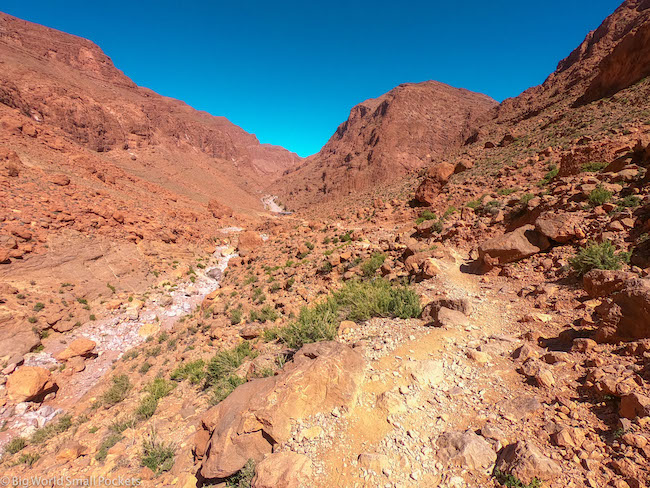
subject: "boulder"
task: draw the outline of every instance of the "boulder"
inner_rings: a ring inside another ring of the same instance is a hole
[[[245,231],[240,233],[238,242],[237,251],[240,253],[247,253],[259,248],[265,243],[262,238],[257,232],[251,231]]]
[[[467,317],[471,312],[471,305],[467,299],[442,298],[433,301],[424,306],[421,317],[426,323],[426,325],[439,326],[453,325],[454,323],[465,324],[467,321]]]
[[[492,446],[482,437],[471,431],[465,432],[451,432],[441,435],[436,442],[438,450],[436,456],[441,462],[454,464],[464,469],[475,471],[488,472],[492,470],[497,459],[497,455]]]
[[[503,473],[513,475],[525,484],[530,484],[536,478],[542,481],[551,481],[557,477],[562,473],[560,466],[554,461],[542,453],[539,448],[530,442],[526,441],[519,441],[515,443],[505,447],[500,454],[496,467]]]
[[[450,177],[454,174],[455,166],[446,162],[442,162],[433,166],[428,169],[425,178],[418,187],[415,194],[416,201],[426,205],[431,205],[435,203],[435,200],[441,188],[446,184]]]
[[[547,212],[542,214],[535,220],[535,230],[540,234],[552,241],[562,244],[568,243],[579,237],[584,237],[584,233],[580,227],[578,218],[570,214],[559,214],[552,212]]]
[[[611,296],[613,293],[621,291],[624,287],[627,281],[637,276],[632,273],[622,271],[594,269],[586,273],[583,277],[583,287],[590,297],[594,298]]]
[[[620,290],[614,293],[595,309],[600,318],[599,328],[593,339],[599,342],[617,342],[623,340],[633,340],[650,338],[650,279],[629,279],[623,284]]]
[[[3,327],[0,337],[0,360],[5,360],[11,357],[18,356],[22,356],[35,348],[41,343],[39,335],[25,324],[22,328],[20,323],[13,327]]]
[[[504,264],[520,260],[526,258],[549,248],[550,244],[547,238],[535,230],[534,225],[525,225],[513,231],[491,239],[480,245],[479,250],[479,258],[489,265]]]
[[[223,218],[232,217],[233,213],[233,209],[221,203],[215,199],[211,199],[208,203],[207,207],[212,214],[214,218],[219,218],[219,219]]]
[[[284,367],[281,373],[276,376],[253,380],[238,387],[223,401],[206,412],[202,420],[203,430],[207,431],[210,436],[197,436],[203,444],[195,446],[195,452],[202,453],[200,472],[206,478],[224,478],[240,470],[249,459],[259,461],[272,451],[274,444],[285,442],[290,438],[292,422],[318,413],[329,412],[336,407],[352,406],[356,401],[363,374],[364,364],[361,354],[347,346],[336,342],[320,342],[306,345],[296,353],[293,360]]]
[[[290,452],[280,452],[272,454],[263,459],[255,468],[255,475],[251,483],[251,488],[300,488],[304,486],[309,486],[313,473],[311,460],[307,456],[289,451]]]
[[[71,342],[68,347],[57,355],[56,359],[60,361],[66,361],[74,357],[89,357],[93,355],[96,346],[95,342],[84,337],[81,337]]]
[[[637,417],[641,417],[641,418],[650,416],[650,397],[635,392],[622,397],[619,408],[619,413],[621,417],[633,420]]]
[[[51,377],[51,373],[44,368],[31,366],[23,366],[8,377],[6,385],[7,393],[10,400],[16,403],[38,400],[42,399],[45,395],[56,388],[56,384]]]

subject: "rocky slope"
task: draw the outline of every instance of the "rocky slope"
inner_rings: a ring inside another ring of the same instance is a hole
[[[496,102],[487,96],[452,87],[433,81],[401,85],[378,98],[366,100],[352,109],[349,117],[337,130],[320,152],[310,158],[294,169],[287,171],[277,186],[279,193],[294,206],[304,206],[312,201],[343,196],[387,183],[428,165],[449,150],[460,145],[468,136],[474,120],[489,109],[495,106]]]

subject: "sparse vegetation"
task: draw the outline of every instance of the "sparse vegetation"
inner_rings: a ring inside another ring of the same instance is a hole
[[[613,244],[609,240],[601,243],[590,242],[587,246],[578,251],[575,257],[570,259],[570,263],[574,270],[581,276],[593,269],[612,270],[620,269],[621,265],[629,260],[629,253],[617,253]]]
[[[520,480],[515,476],[511,474],[506,474],[495,468],[494,476],[499,483],[503,486],[507,488],[542,488],[542,481],[535,477],[529,484],[526,484]]]
[[[597,206],[602,205],[607,202],[611,200],[613,193],[605,188],[601,185],[600,185],[594,189],[589,193],[588,200],[593,206]]]
[[[555,178],[556,178],[559,173],[559,169],[556,164],[552,164],[547,167],[548,171],[547,172],[543,178],[538,184],[538,186],[543,186],[547,185]]]
[[[386,255],[382,253],[373,253],[371,257],[361,265],[361,269],[365,277],[371,277],[375,275],[378,269],[382,266],[385,261]]]
[[[242,319],[243,315],[243,310],[241,305],[240,304],[237,308],[233,309],[230,313],[230,321],[232,325],[235,325],[240,323]]]
[[[112,377],[112,384],[106,392],[101,397],[103,404],[110,407],[124,400],[132,386],[127,375],[123,374]]]
[[[233,475],[226,479],[226,488],[250,488],[252,480],[254,476],[255,472],[255,462],[251,459],[246,463],[242,469]]]
[[[72,425],[72,417],[69,415],[62,415],[55,421],[51,422],[43,428],[36,430],[30,439],[30,443],[35,444],[40,444],[61,433],[66,432]]]
[[[153,416],[157,407],[159,400],[168,395],[176,386],[174,383],[168,381],[163,378],[157,377],[144,389],[149,394],[142,399],[136,411],[136,415],[140,420],[145,420]]]
[[[171,374],[170,378],[175,381],[183,380],[187,380],[192,384],[200,384],[205,378],[205,361],[199,359],[197,360],[183,363],[176,368]]]
[[[26,447],[27,443],[25,439],[21,437],[15,437],[5,446],[5,451],[11,454],[15,454],[21,450]]]
[[[605,168],[608,164],[604,162],[591,162],[585,164],[581,167],[582,172],[598,172]]]
[[[148,468],[157,475],[170,470],[174,466],[175,448],[172,444],[167,444],[157,440],[157,436],[153,430],[147,439],[144,440],[142,446],[141,465]]]
[[[289,347],[296,349],[307,343],[335,339],[340,320],[352,320],[359,321],[366,320],[372,317],[398,317],[403,318],[416,317],[420,315],[421,309],[418,296],[408,287],[395,285],[383,279],[378,279],[373,281],[355,281],[349,282],[339,291],[326,300],[311,307],[304,307],[301,311],[298,319],[286,327],[267,330],[264,335],[266,340],[278,339]]]
[[[212,401],[214,404],[218,403],[228,396],[235,388],[247,380],[233,374],[245,360],[253,358],[258,354],[250,348],[250,342],[242,342],[233,349],[221,351],[214,356],[207,365],[205,380],[205,388],[212,389],[213,396]]]

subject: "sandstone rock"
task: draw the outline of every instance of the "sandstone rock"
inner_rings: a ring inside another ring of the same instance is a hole
[[[622,396],[619,408],[619,414],[623,417],[632,420],[638,417],[646,417],[650,416],[650,397],[644,395],[636,392]]]
[[[598,342],[615,342],[621,340],[632,340],[650,338],[650,279],[632,279],[626,281],[619,290],[595,309],[601,319],[598,330],[593,338]]]
[[[72,461],[78,458],[86,453],[86,447],[81,444],[77,441],[69,440],[62,445],[56,455],[56,459],[62,461]]]
[[[526,258],[549,248],[550,244],[547,238],[536,231],[532,225],[525,225],[513,231],[489,240],[479,246],[479,257],[487,264],[505,264]]]
[[[207,478],[221,478],[229,476],[242,468],[249,459],[260,460],[271,451],[274,444],[288,440],[291,432],[291,422],[322,412],[328,412],[337,407],[352,405],[356,400],[363,373],[364,361],[359,353],[342,344],[334,342],[323,342],[306,345],[298,351],[291,362],[287,364],[279,375],[251,381],[236,388],[230,396],[207,412],[202,419],[203,429],[210,433],[210,440],[207,446],[197,446],[198,451],[206,450],[200,469],[202,475]]]
[[[534,478],[549,482],[553,480],[562,473],[560,466],[554,461],[543,454],[535,445],[528,441],[519,441],[504,448],[499,457],[496,466],[502,473],[511,474],[519,479],[525,484],[531,484]]]
[[[80,337],[69,344],[68,347],[57,355],[56,359],[60,361],[66,361],[74,357],[89,357],[93,355],[96,346],[95,342],[84,337]]]
[[[55,174],[50,176],[50,182],[56,185],[61,186],[66,186],[70,184],[70,179],[67,175],[61,174]]]
[[[417,189],[415,195],[415,199],[419,202],[428,205],[432,205],[441,188],[446,184],[450,177],[454,174],[455,166],[447,162],[441,162],[429,168],[424,179]]]
[[[278,452],[270,455],[264,458],[255,468],[255,475],[251,483],[251,488],[301,488],[309,485],[313,475],[312,462],[307,456],[293,452]]]
[[[432,386],[434,387],[440,384],[444,378],[445,374],[444,367],[439,361],[433,360],[424,360],[420,361],[415,361],[408,363],[407,367],[413,380],[424,386]]]
[[[548,212],[540,215],[535,222],[535,230],[540,234],[553,241],[563,244],[570,242],[577,237],[585,236],[580,227],[578,219],[570,214],[561,214]]]
[[[251,231],[245,231],[240,233],[237,247],[237,251],[241,253],[243,252],[246,253],[250,252],[262,246],[264,242],[261,236],[257,232]]]
[[[485,439],[471,431],[465,432],[452,432],[443,434],[438,438],[437,443],[438,450],[436,456],[441,462],[454,464],[464,469],[475,471],[487,472],[491,471],[494,466],[497,459],[497,455],[493,448]]]
[[[6,386],[9,399],[16,403],[28,401],[32,401],[40,399],[55,388],[56,384],[52,378],[50,372],[44,368],[31,366],[23,366],[8,377]]]
[[[591,298],[603,297],[607,297],[623,289],[627,281],[635,277],[634,273],[612,270],[601,270],[595,269],[586,273],[583,277],[583,286],[585,290]]]
[[[211,199],[208,203],[208,209],[212,214],[214,218],[219,218],[219,219],[223,218],[232,217],[233,213],[233,209],[221,203],[215,199]]]
[[[426,325],[435,326],[448,326],[450,327],[466,325],[468,321],[467,317],[471,312],[471,305],[467,299],[459,299],[443,298],[434,300],[423,307],[421,317],[426,323]]]

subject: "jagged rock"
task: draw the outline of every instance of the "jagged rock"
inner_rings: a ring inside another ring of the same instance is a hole
[[[494,466],[497,459],[497,454],[489,443],[482,437],[470,431],[465,432],[451,432],[441,435],[436,442],[438,450],[436,456],[441,462],[454,464],[464,469],[486,472],[491,471]]]
[[[424,306],[421,316],[428,326],[444,327],[464,326],[469,322],[467,317],[471,312],[471,305],[467,299],[457,299],[446,298],[435,300]]]
[[[277,376],[254,380],[238,387],[223,401],[206,412],[202,420],[203,429],[210,434],[208,442],[206,435],[197,435],[196,439],[205,444],[195,446],[195,452],[203,453],[200,473],[207,478],[221,478],[229,476],[241,469],[249,459],[260,460],[272,450],[273,444],[288,441],[291,431],[291,422],[338,407],[352,405],[356,400],[363,373],[364,362],[360,354],[347,346],[334,342],[323,342],[306,345],[296,353],[292,362],[288,363]]]
[[[632,273],[613,270],[601,270],[595,269],[586,273],[583,278],[583,286],[586,292],[593,298],[610,296],[614,293],[622,290],[628,280],[637,277]]]
[[[619,408],[619,413],[622,417],[633,420],[637,417],[646,417],[650,416],[650,397],[635,392],[624,396],[621,398],[621,402]]]
[[[616,342],[620,340],[632,340],[650,338],[650,279],[632,279],[626,281],[620,290],[614,293],[599,306],[595,309],[601,319],[598,330],[594,338],[597,342]]]
[[[560,475],[562,471],[559,465],[554,461],[543,454],[535,445],[528,441],[520,441],[505,447],[501,453],[495,466],[503,473],[511,474],[526,484],[532,483],[533,479],[537,478],[543,481],[551,481]]]
[[[312,462],[307,456],[292,452],[279,452],[267,456],[255,467],[255,475],[251,483],[251,488],[300,488],[309,484],[313,475]]]
[[[9,376],[6,385],[8,398],[13,402],[18,403],[40,399],[55,388],[56,384],[51,377],[51,373],[44,368],[31,366],[23,366]]]
[[[548,212],[540,215],[535,222],[535,230],[550,240],[563,244],[570,242],[575,239],[584,237],[584,233],[580,227],[578,218],[570,214],[560,214],[553,212]]]
[[[530,225],[525,225],[513,231],[489,240],[479,246],[479,256],[487,265],[504,264],[516,261],[533,255],[550,247],[548,239],[535,230],[534,226]]]
[[[428,205],[432,205],[435,201],[437,195],[442,187],[446,184],[450,177],[454,174],[455,166],[447,162],[441,162],[429,168],[424,179],[417,189],[415,195],[415,199],[419,202]]]

